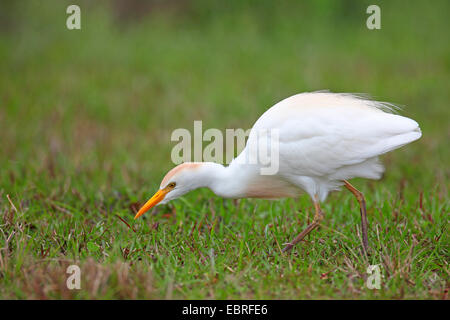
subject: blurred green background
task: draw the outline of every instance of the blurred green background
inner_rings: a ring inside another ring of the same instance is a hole
[[[2,210],[9,212],[8,193],[18,206],[31,208],[27,214],[35,221],[47,221],[40,214],[49,210],[45,198],[67,203],[87,214],[96,215],[99,208],[107,213],[147,199],[159,184],[164,173],[172,167],[170,152],[175,143],[170,141],[171,132],[179,127],[193,130],[193,120],[203,120],[203,128],[249,128],[265,110],[283,98],[300,92],[327,89],[336,92],[368,93],[374,98],[403,106],[401,113],[418,121],[423,131],[422,140],[384,157],[388,173],[385,183],[392,182],[392,191],[406,178],[413,193],[441,186],[439,202],[447,199],[449,148],[450,48],[448,38],[450,5],[449,1],[268,1],[206,1],[182,0],[160,1],[3,1],[0,6],[0,190]],[[66,8],[70,3],[81,6],[81,30],[68,30]],[[368,30],[366,9],[371,3],[381,6],[381,30]]]
[[[366,29],[366,9],[370,1],[208,1],[77,1],[81,8],[82,29],[69,31],[66,27],[66,7],[72,1],[1,1],[0,62],[0,108],[2,185],[23,190],[17,182],[39,184],[42,175],[46,176],[50,167],[55,177],[54,184],[76,173],[78,182],[98,188],[132,188],[156,185],[165,171],[171,168],[170,151],[175,144],[169,141],[171,132],[178,127],[193,129],[193,120],[203,120],[203,128],[249,128],[266,109],[283,98],[300,92],[327,89],[337,92],[367,93],[378,99],[404,105],[404,114],[418,121],[424,132],[420,148],[428,157],[424,163],[430,171],[425,174],[430,178],[448,159],[445,144],[448,140],[450,57],[448,35],[448,1],[423,2],[381,1],[382,30]],[[8,179],[12,173],[19,180],[10,186]],[[400,162],[411,162],[404,158]]]

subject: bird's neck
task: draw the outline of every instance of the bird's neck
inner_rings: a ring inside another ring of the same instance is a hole
[[[200,184],[194,187],[206,187],[212,190],[217,195],[226,198],[242,198],[245,194],[245,188],[249,179],[249,175],[251,175],[251,171],[245,170],[236,165],[224,166],[220,164],[209,162],[203,162],[198,171],[197,170],[198,181],[201,181]]]
[[[226,198],[242,198],[246,197],[253,198],[257,198],[274,199],[288,197],[296,197],[300,194],[300,190],[296,186],[281,178],[273,175],[261,175],[259,167],[255,165],[246,164],[242,164],[238,162],[233,162],[227,167],[219,164],[208,162],[204,162],[200,167],[197,174],[200,182],[193,188],[205,187],[209,188],[217,195]]]

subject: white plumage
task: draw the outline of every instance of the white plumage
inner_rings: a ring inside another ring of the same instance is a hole
[[[317,194],[321,202],[325,200],[329,192],[343,184],[343,180],[358,177],[372,179],[380,179],[384,169],[378,160],[378,156],[395,149],[420,138],[421,132],[416,121],[391,113],[392,105],[349,94],[337,94],[326,92],[314,92],[294,95],[281,101],[266,111],[255,123],[250,134],[246,148],[238,157],[243,157],[250,150],[257,150],[248,146],[252,144],[257,144],[258,135],[253,134],[259,130],[279,130],[279,144],[280,168],[278,176],[303,189],[313,198]]]
[[[421,132],[418,124],[413,120],[393,113],[394,106],[390,104],[371,100],[365,97],[349,94],[338,94],[327,92],[312,92],[299,94],[286,98],[269,109],[256,121],[250,133],[246,146],[240,155],[226,167],[215,163],[184,163],[169,171],[162,181],[159,191],[140,209],[135,218],[140,216],[152,207],[160,203],[165,203],[197,188],[208,187],[217,195],[228,198],[238,198],[251,197],[272,199],[284,197],[297,197],[304,189],[311,197],[316,207],[316,214],[313,222],[291,243],[285,249],[290,250],[294,244],[301,240],[312,230],[318,226],[323,215],[318,201],[324,201],[331,190],[335,190],[344,184],[357,198],[361,207],[363,239],[364,249],[368,249],[365,201],[363,195],[346,180],[357,177],[372,179],[380,179],[384,169],[377,157],[420,138]],[[274,175],[262,175],[260,169],[264,166],[260,163],[249,163],[248,158],[259,158],[255,155],[260,139],[266,139],[257,133],[265,131],[276,131],[278,135],[279,169]]]

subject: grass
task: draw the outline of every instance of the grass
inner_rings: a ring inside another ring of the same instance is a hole
[[[365,26],[367,1],[317,1],[273,6],[269,1],[256,4],[187,2],[152,8],[152,14],[131,21],[118,14],[111,2],[94,5],[82,0],[82,31],[65,30],[65,1],[3,2],[9,15],[0,34],[0,241],[0,299],[120,298],[181,299],[340,299],[447,299],[449,283],[448,119],[450,48],[446,40],[448,1],[435,2],[433,6],[417,1],[406,6],[400,1],[382,2],[382,30],[369,32]],[[249,128],[262,112],[280,99],[299,92],[326,89],[338,92],[367,92],[378,98],[406,106],[401,113],[418,121],[424,133],[421,140],[383,157],[387,172],[381,181],[356,180],[351,182],[365,193],[368,202],[369,240],[374,252],[367,258],[361,252],[359,206],[348,191],[332,194],[324,205],[324,223],[286,257],[279,248],[303,229],[314,213],[308,196],[274,202],[248,199],[234,201],[217,198],[209,190],[199,190],[143,216],[139,221],[132,220],[137,208],[155,192],[164,173],[170,168],[171,132],[178,127],[193,128],[193,120],[203,119],[203,128]],[[380,290],[370,290],[365,286],[367,266],[379,263],[383,276]],[[81,290],[66,289],[66,268],[73,263],[81,267]]]

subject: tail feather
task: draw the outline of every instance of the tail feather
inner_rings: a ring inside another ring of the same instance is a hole
[[[391,151],[401,147],[407,144],[419,139],[422,135],[421,131],[418,125],[414,130],[407,132],[395,135],[388,138],[384,139],[377,143],[372,147],[375,151],[377,156]]]

